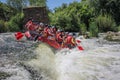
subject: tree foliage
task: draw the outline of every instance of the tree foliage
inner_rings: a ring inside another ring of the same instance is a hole
[[[51,12],[49,15],[51,23],[57,25],[59,24],[59,27],[64,28],[64,30],[73,31],[80,31],[82,33],[85,31],[90,31],[90,32],[93,31],[92,36],[93,34],[93,33],[97,34],[97,31],[101,32],[105,32],[110,30],[112,31],[116,31],[117,27],[116,24],[119,25],[120,25],[120,7],[119,3],[120,5],[120,0],[81,0],[81,2],[75,2],[75,1],[72,3],[68,5],[66,4],[64,4],[60,7],[54,9],[54,12]],[[96,30],[94,32],[94,28],[98,30]],[[85,25],[84,27],[86,28],[83,28],[82,26]],[[92,26],[93,24],[93,28]],[[83,31],[81,30],[85,30]]]
[[[6,4],[0,2],[0,19],[3,20],[8,21],[11,17],[17,13],[16,10],[17,9],[15,9],[10,6],[9,6]]]
[[[56,24],[55,25],[59,24],[59,26],[64,27],[65,30],[72,31],[80,31],[81,29],[80,28],[80,24],[83,23],[87,26],[87,31],[89,27],[89,23],[91,16],[92,18],[92,11],[89,7],[88,5],[81,5],[84,3],[74,2],[69,5],[65,4],[64,4],[60,7],[59,8],[55,8],[55,12],[54,13],[50,13],[50,15],[49,15],[51,19],[50,19],[52,24]],[[60,25],[63,24],[65,25]],[[62,21],[63,20],[65,21]]]
[[[46,4],[47,0],[28,0],[30,6],[38,6],[42,7],[46,6]]]
[[[103,15],[108,14],[113,15],[111,16],[115,19],[115,23],[116,21],[117,25],[120,25],[120,18],[119,20],[120,16],[120,7],[119,3],[120,5],[120,0],[89,0],[89,2],[91,5],[95,10],[96,15],[98,15],[102,14]]]
[[[82,0],[79,2],[73,1],[75,2],[68,4],[70,5],[63,3],[61,6],[54,9],[54,12],[53,12],[49,10],[49,16],[50,24],[55,25],[60,28],[66,31],[78,31],[82,34],[83,34],[88,31],[94,36],[99,32],[105,32],[109,30],[116,31],[116,29],[120,29],[120,9],[120,0]],[[19,24],[18,29],[20,25],[19,20],[16,22],[18,13],[20,14],[22,12],[22,8],[26,6],[41,6],[39,7],[47,6],[46,2],[48,1],[46,0],[7,0],[7,4],[4,4],[0,2],[0,25],[3,26],[8,25],[10,22],[11,26],[13,24]],[[6,30],[10,28],[4,27]],[[17,17],[14,17],[15,14]],[[17,30],[16,28],[15,30]],[[9,22],[6,22],[7,21]]]
[[[7,0],[7,4],[12,7],[18,10],[18,11],[22,11],[23,7],[27,6],[27,2],[29,1],[26,0]]]
[[[115,23],[112,17],[110,16],[112,15],[106,15],[108,14],[104,15],[99,15],[96,19],[96,23],[99,29],[100,30],[102,31],[100,32],[112,31],[116,31],[114,30],[115,28],[113,27],[116,27]]]
[[[47,0],[7,0],[7,4],[12,7],[16,9],[20,12],[22,12],[22,10],[24,7],[35,6],[43,7],[47,5],[46,4]]]

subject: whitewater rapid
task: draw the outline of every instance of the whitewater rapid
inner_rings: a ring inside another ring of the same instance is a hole
[[[61,50],[63,51],[57,53],[56,56],[56,60],[57,70],[59,74],[59,76],[57,80],[120,80],[120,44],[112,44],[114,45],[106,44],[99,44],[97,39],[87,39],[89,40],[83,39],[81,45],[85,47],[83,48],[86,50],[82,51],[78,51],[78,49],[74,49],[69,51],[65,50]]]
[[[76,48],[70,50],[68,49],[64,49],[56,51],[49,46],[43,43],[37,43],[36,41],[36,44],[38,44],[35,49],[31,48],[33,52],[32,53],[30,49],[28,52],[23,52],[20,46],[25,47],[26,45],[29,46],[27,49],[29,49],[30,45],[28,43],[32,44],[31,43],[26,41],[27,42],[19,42],[19,44],[18,46],[16,41],[11,39],[13,39],[13,37],[11,37],[8,43],[11,44],[16,44],[12,46],[15,46],[17,50],[19,50],[18,53],[12,53],[11,47],[10,51],[11,53],[6,53],[2,52],[2,53],[0,56],[0,72],[5,72],[11,75],[5,79],[1,79],[4,80],[120,80],[120,43],[104,41],[103,39],[96,39],[98,38],[90,39],[85,39],[81,37],[76,38],[81,40],[81,44],[77,44],[81,46],[85,49],[82,51],[80,51]],[[7,44],[5,40],[2,38],[0,39],[1,43],[5,43]],[[28,58],[28,60],[26,59],[23,58]],[[20,50],[21,52],[20,54],[19,52]],[[7,49],[7,48],[8,47],[4,48]]]
[[[102,42],[95,38],[96,39],[83,39],[77,38],[81,40],[81,42],[79,45],[84,47],[84,49],[85,50],[81,51],[76,48],[69,50],[70,49],[65,49],[59,50],[55,53],[53,53],[53,52],[48,46],[44,45],[40,45],[36,50],[38,52],[36,52],[38,56],[37,55],[37,59],[32,60],[28,62],[30,66],[31,66],[36,69],[42,74],[44,75],[44,79],[42,80],[119,80],[120,78],[120,44],[115,44]]]

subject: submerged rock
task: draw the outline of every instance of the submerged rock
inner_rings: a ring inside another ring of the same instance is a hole
[[[11,75],[5,72],[0,72],[0,80],[5,79],[8,77],[12,76]]]
[[[110,32],[110,31],[106,33],[106,35],[105,39],[109,41],[116,41],[120,42],[120,32]]]
[[[0,36],[0,80],[32,80],[30,79],[34,80],[36,80],[31,77],[34,77],[30,75],[31,73],[23,66],[19,64],[24,61],[28,61],[36,57],[36,55],[34,51],[34,50],[40,42],[27,41],[25,38],[23,40],[19,41],[16,40],[14,36],[14,33],[1,33]],[[37,79],[40,80],[42,79]],[[38,74],[37,72],[36,74]]]

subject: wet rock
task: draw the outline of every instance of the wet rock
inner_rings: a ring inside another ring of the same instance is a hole
[[[109,41],[116,41],[120,42],[120,32],[112,32],[110,31],[106,33],[106,35],[105,39]]]
[[[86,39],[90,38],[90,32],[85,32],[87,33],[83,34],[84,38]]]
[[[5,72],[0,72],[0,80],[5,79],[8,77],[12,76],[11,75]]]
[[[16,60],[16,59],[19,60],[27,60],[34,57],[34,55],[35,57],[34,50],[37,45],[38,43],[39,45],[39,43],[31,41],[28,41],[24,39],[24,41],[16,41],[14,35],[14,33],[2,33],[0,36],[0,44],[1,42],[0,49],[0,55],[4,55],[8,57],[10,60],[10,58]]]
[[[23,73],[24,75],[25,71],[27,74],[26,70],[27,69],[29,68],[25,68],[24,66],[20,66],[19,63],[23,61],[27,61],[36,57],[36,55],[34,51],[34,50],[40,42],[29,41],[24,38],[23,40],[19,41],[16,40],[14,36],[14,33],[1,33],[0,36],[0,80],[3,80],[7,78],[7,80],[24,80],[21,78],[25,78],[25,80],[31,80],[26,77],[30,77],[28,76],[19,76]],[[36,75],[38,75],[37,76],[41,74],[39,74],[33,71],[34,76],[33,74],[33,76],[31,75],[31,77],[34,77],[34,79],[31,79],[34,80],[41,80],[41,76],[39,79],[35,79]],[[13,79],[16,78],[15,75],[17,75],[19,79]],[[32,74],[28,70],[27,71],[29,72],[28,73]],[[13,66],[16,68],[11,67]],[[9,74],[10,72],[11,74],[11,75]],[[21,71],[22,70],[24,71]]]
[[[41,74],[36,70],[32,67],[24,64],[24,63],[19,64],[22,66],[30,73],[31,77],[32,80],[43,80],[43,78]]]

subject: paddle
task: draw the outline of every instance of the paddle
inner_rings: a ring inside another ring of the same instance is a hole
[[[76,47],[80,50],[84,50],[82,46],[78,46]]]
[[[76,40],[77,44],[78,43],[82,42],[80,40]]]
[[[22,38],[24,35],[20,32],[16,32],[15,34],[15,38],[18,40],[22,39]]]
[[[84,50],[85,49],[81,46],[77,44],[77,48],[80,50]],[[77,43],[81,43],[81,41],[80,40],[76,40]]]

